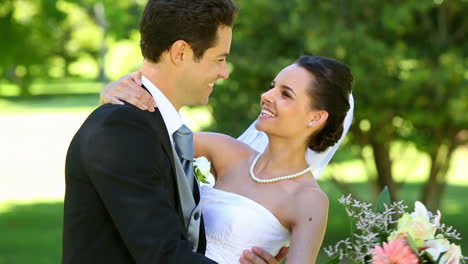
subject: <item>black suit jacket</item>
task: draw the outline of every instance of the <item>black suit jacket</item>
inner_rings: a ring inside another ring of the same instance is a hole
[[[166,127],[159,111],[151,112],[142,111],[129,104],[123,105],[104,105],[95,110],[88,118],[76,134],[71,143],[67,154],[65,171],[66,189],[64,207],[63,246],[62,264],[143,263],[216,263],[203,256],[206,243],[202,222],[199,252],[192,252],[192,245],[187,239],[177,187],[172,150]]]

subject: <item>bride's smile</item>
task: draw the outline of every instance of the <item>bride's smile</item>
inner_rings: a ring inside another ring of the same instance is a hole
[[[295,140],[299,140],[302,144],[320,127],[316,126],[312,128],[308,125],[312,120],[316,119],[317,110],[311,108],[311,100],[308,94],[308,89],[311,89],[309,84],[315,81],[314,75],[303,68],[293,64],[283,69],[271,83],[271,88],[262,94],[261,99],[261,104],[262,108],[256,124],[257,129],[266,133],[270,136],[278,136],[282,138],[295,138]]]
[[[271,118],[277,117],[275,116],[277,115],[273,113],[265,107],[264,106],[264,110],[263,108],[259,117],[260,118],[266,119]]]

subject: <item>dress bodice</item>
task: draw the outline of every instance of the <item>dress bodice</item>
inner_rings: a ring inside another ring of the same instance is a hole
[[[276,255],[283,246],[288,246],[290,239],[290,233],[269,210],[256,202],[246,197],[207,186],[201,186],[201,202],[204,219],[207,242],[206,256],[216,261],[221,264],[238,263],[243,250],[250,249],[254,246],[260,247],[274,256]]]

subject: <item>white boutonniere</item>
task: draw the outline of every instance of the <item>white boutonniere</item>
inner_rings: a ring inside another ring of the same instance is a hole
[[[193,165],[195,174],[199,182],[207,184],[212,184],[212,181],[214,181],[214,177],[211,173],[211,163],[206,157],[202,156],[201,157],[195,158]]]

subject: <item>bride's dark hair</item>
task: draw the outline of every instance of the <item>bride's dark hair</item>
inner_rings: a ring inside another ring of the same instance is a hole
[[[324,127],[318,132],[311,136],[308,147],[316,152],[323,152],[338,142],[342,135],[343,131],[343,125],[344,119],[350,107],[349,98],[352,88],[353,76],[349,68],[344,64],[336,60],[323,57],[317,57],[303,56],[294,63],[305,69],[312,74],[314,78],[307,91],[311,99],[311,105],[312,109],[325,110],[328,114],[328,118]]]

